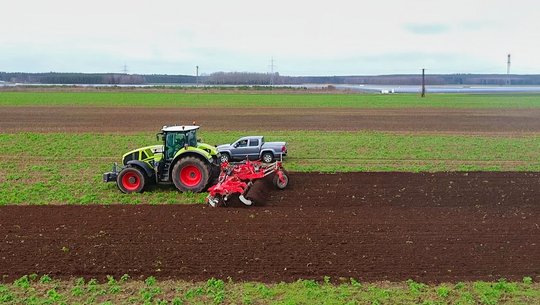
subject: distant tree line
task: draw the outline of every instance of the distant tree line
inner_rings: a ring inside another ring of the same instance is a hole
[[[216,72],[209,75],[200,77],[202,78],[199,80],[205,84],[220,85],[262,85],[281,84],[285,84],[286,77],[281,77],[277,72],[272,75],[271,73],[238,72]]]
[[[16,83],[52,84],[105,84],[109,85],[122,84],[158,84],[191,83],[195,83],[195,77],[187,75],[160,75],[156,74],[148,75],[113,73],[58,73],[54,72],[44,73],[16,73],[0,72],[0,81]]]
[[[280,85],[305,84],[363,84],[386,85],[416,85],[421,84],[421,75],[404,74],[400,75],[358,76],[281,76],[278,72],[273,75],[269,73],[235,72],[217,72],[200,78],[200,82],[205,84],[230,85],[267,85],[271,84]],[[434,74],[425,76],[427,85],[506,85],[510,84],[515,85],[540,85],[540,75],[517,75],[495,74]]]
[[[195,84],[198,80],[199,84],[218,85],[289,85],[310,83],[315,84],[364,84],[387,85],[417,85],[421,83],[421,76],[410,74],[367,76],[283,76],[278,73],[232,72],[217,72],[197,77],[191,75],[137,74],[107,73],[58,73],[54,72],[44,73],[16,73],[0,72],[0,81],[16,83],[57,84],[167,84]],[[540,75],[470,74],[428,74],[425,82],[430,85],[540,85]]]
[[[432,74],[426,76],[426,84],[431,85],[506,85],[510,84],[515,85],[540,85],[540,75],[517,75],[495,74]],[[312,77],[308,76],[288,77],[282,81],[286,84],[304,84],[308,83],[321,84],[362,84],[385,85],[416,85],[421,84],[421,75],[405,74],[401,75],[359,76],[318,76]]]

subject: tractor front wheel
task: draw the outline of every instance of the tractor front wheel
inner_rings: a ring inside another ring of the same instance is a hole
[[[205,162],[195,157],[186,157],[181,159],[174,165],[172,173],[172,180],[178,190],[183,192],[190,191],[196,193],[203,191],[207,185],[209,180],[209,167]]]
[[[143,192],[146,182],[146,178],[144,174],[138,168],[134,167],[126,167],[120,171],[117,177],[117,185],[120,190],[124,193],[132,193],[136,192],[140,193]]]

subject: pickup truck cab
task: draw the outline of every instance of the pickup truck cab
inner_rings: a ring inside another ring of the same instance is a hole
[[[220,158],[221,162],[228,162],[238,160],[244,160],[248,158],[251,160],[261,160],[266,163],[270,163],[287,155],[286,142],[265,142],[264,137],[262,136],[250,136],[246,137],[243,137],[231,144],[225,144],[217,146],[217,150],[221,154]]]

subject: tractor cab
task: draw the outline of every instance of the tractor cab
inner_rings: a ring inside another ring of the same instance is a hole
[[[164,143],[163,145],[164,149],[164,159],[169,160],[173,159],[178,151],[183,148],[194,147],[198,147],[197,136],[197,131],[201,126],[189,125],[191,126],[164,126],[161,132],[156,135],[157,140],[161,137]]]

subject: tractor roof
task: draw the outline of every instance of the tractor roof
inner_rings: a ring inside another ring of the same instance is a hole
[[[178,132],[195,130],[200,128],[200,126],[192,125],[181,125],[179,126],[163,126],[162,131],[165,132]]]

